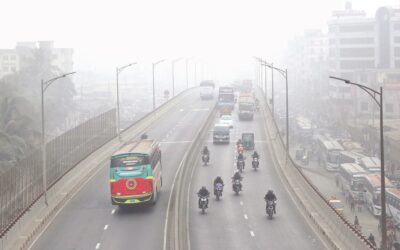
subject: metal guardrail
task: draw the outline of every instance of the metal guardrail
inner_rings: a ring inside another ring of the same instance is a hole
[[[115,109],[111,110],[93,118],[57,137],[46,144],[47,158],[47,183],[49,183],[49,189],[79,162],[111,139],[115,137]],[[34,151],[28,156],[18,161],[5,172],[0,175],[0,238],[14,225],[15,221],[19,219],[43,194],[42,169],[41,149]]]
[[[279,163],[278,170],[281,169],[281,175],[285,181],[287,186],[297,198],[297,202],[318,229],[320,234],[328,241],[333,249],[376,249],[356,228],[333,208],[319,191],[303,173],[300,168],[286,152],[286,148],[283,139],[280,134],[278,127],[266,102],[265,98],[262,98],[263,102],[263,107],[268,107],[262,109],[265,122],[265,129],[272,142],[270,147],[277,162]]]
[[[208,130],[214,120],[217,110],[215,105],[205,123],[197,133],[191,144],[186,152],[177,172],[174,178],[169,200],[168,205],[164,231],[164,241],[163,250],[190,250],[189,221],[189,207],[190,184],[203,142],[207,136]]]

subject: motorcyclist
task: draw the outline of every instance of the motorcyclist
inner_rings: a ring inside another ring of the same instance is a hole
[[[268,190],[268,191],[264,198],[265,201],[273,201],[273,204],[274,214],[276,214],[276,200],[277,200],[276,196],[273,191],[274,190]]]
[[[203,155],[209,155],[209,150],[207,146],[204,146],[202,152]]]
[[[245,164],[244,157],[242,153],[239,153],[238,157],[237,158],[237,168],[239,168],[239,162],[241,162],[242,160],[243,164],[243,170],[245,166]]]
[[[259,158],[259,155],[257,151],[255,150],[252,155],[253,160],[255,158]]]
[[[208,198],[210,193],[209,192],[205,186],[201,186],[203,187],[198,191],[197,195],[199,196],[199,202],[198,200],[199,206],[200,208],[200,200],[202,197],[206,197]],[[208,201],[206,205],[207,205],[208,208]]]
[[[239,171],[236,170],[234,173],[233,177],[232,175],[232,181],[234,185],[235,181],[236,180],[242,181],[243,177],[240,175]],[[242,190],[242,185],[240,182],[239,189]]]
[[[214,196],[216,193],[216,184],[218,183],[222,184],[223,187],[224,185],[222,178],[219,176],[217,176],[214,181]]]

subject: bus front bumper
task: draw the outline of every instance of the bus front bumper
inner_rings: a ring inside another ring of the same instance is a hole
[[[113,195],[111,196],[111,200],[113,205],[131,204],[135,204],[149,202],[152,198],[153,193],[151,192],[147,193],[146,193],[138,195],[133,195],[123,196]]]

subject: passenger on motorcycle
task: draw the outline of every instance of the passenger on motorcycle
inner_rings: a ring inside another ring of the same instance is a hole
[[[235,171],[235,172],[232,178],[233,186],[235,182],[235,180],[237,180],[242,181],[243,177],[240,175],[239,171]],[[242,190],[242,185],[240,182],[239,189]]]
[[[243,162],[243,170],[245,166],[245,163],[243,154],[239,154],[237,158],[237,168],[239,168],[240,161],[241,162]]]
[[[274,214],[276,214],[276,200],[277,200],[276,196],[272,190],[268,190],[268,191],[264,198],[265,201],[273,201]]]
[[[199,208],[200,206],[200,200],[202,197],[206,197],[208,198],[210,193],[209,192],[205,186],[202,186],[202,187],[198,192],[197,194],[199,198],[198,202],[199,204]],[[207,208],[208,206],[208,201],[207,203]]]
[[[209,150],[206,145],[205,147],[204,145],[202,152],[203,155],[209,155]]]
[[[219,182],[223,187],[224,185],[222,178],[219,176],[217,176],[214,181],[214,195],[216,195],[216,186]]]

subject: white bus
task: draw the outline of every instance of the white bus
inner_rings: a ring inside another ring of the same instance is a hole
[[[325,165],[325,168],[329,171],[337,171],[340,163],[339,158],[340,152],[344,150],[343,148],[338,141],[335,140],[328,137],[320,136],[318,138],[318,153],[319,161],[320,165]]]
[[[396,188],[390,188],[386,189],[386,202],[388,206],[387,206],[391,214],[393,219],[395,220],[396,226],[397,227],[399,228],[400,224],[400,189]]]
[[[347,192],[356,200],[360,201],[364,200],[364,189],[362,176],[368,173],[367,172],[367,171],[357,164],[353,163],[344,163],[339,166],[338,175],[339,186],[340,186],[342,190]]]
[[[371,174],[367,174],[362,177],[365,190],[365,201],[368,208],[372,214],[376,216],[380,216],[381,214],[381,175],[372,173]],[[389,179],[385,178],[385,184],[386,188],[394,188],[393,184],[391,183]]]
[[[345,150],[340,152],[340,156],[339,157],[340,163],[351,163],[360,164],[362,158],[366,157],[366,156],[362,154],[357,152],[349,151],[348,151]]]
[[[381,169],[381,162],[379,158],[375,157],[363,157],[360,162],[360,165],[366,170],[372,173],[380,173]]]

